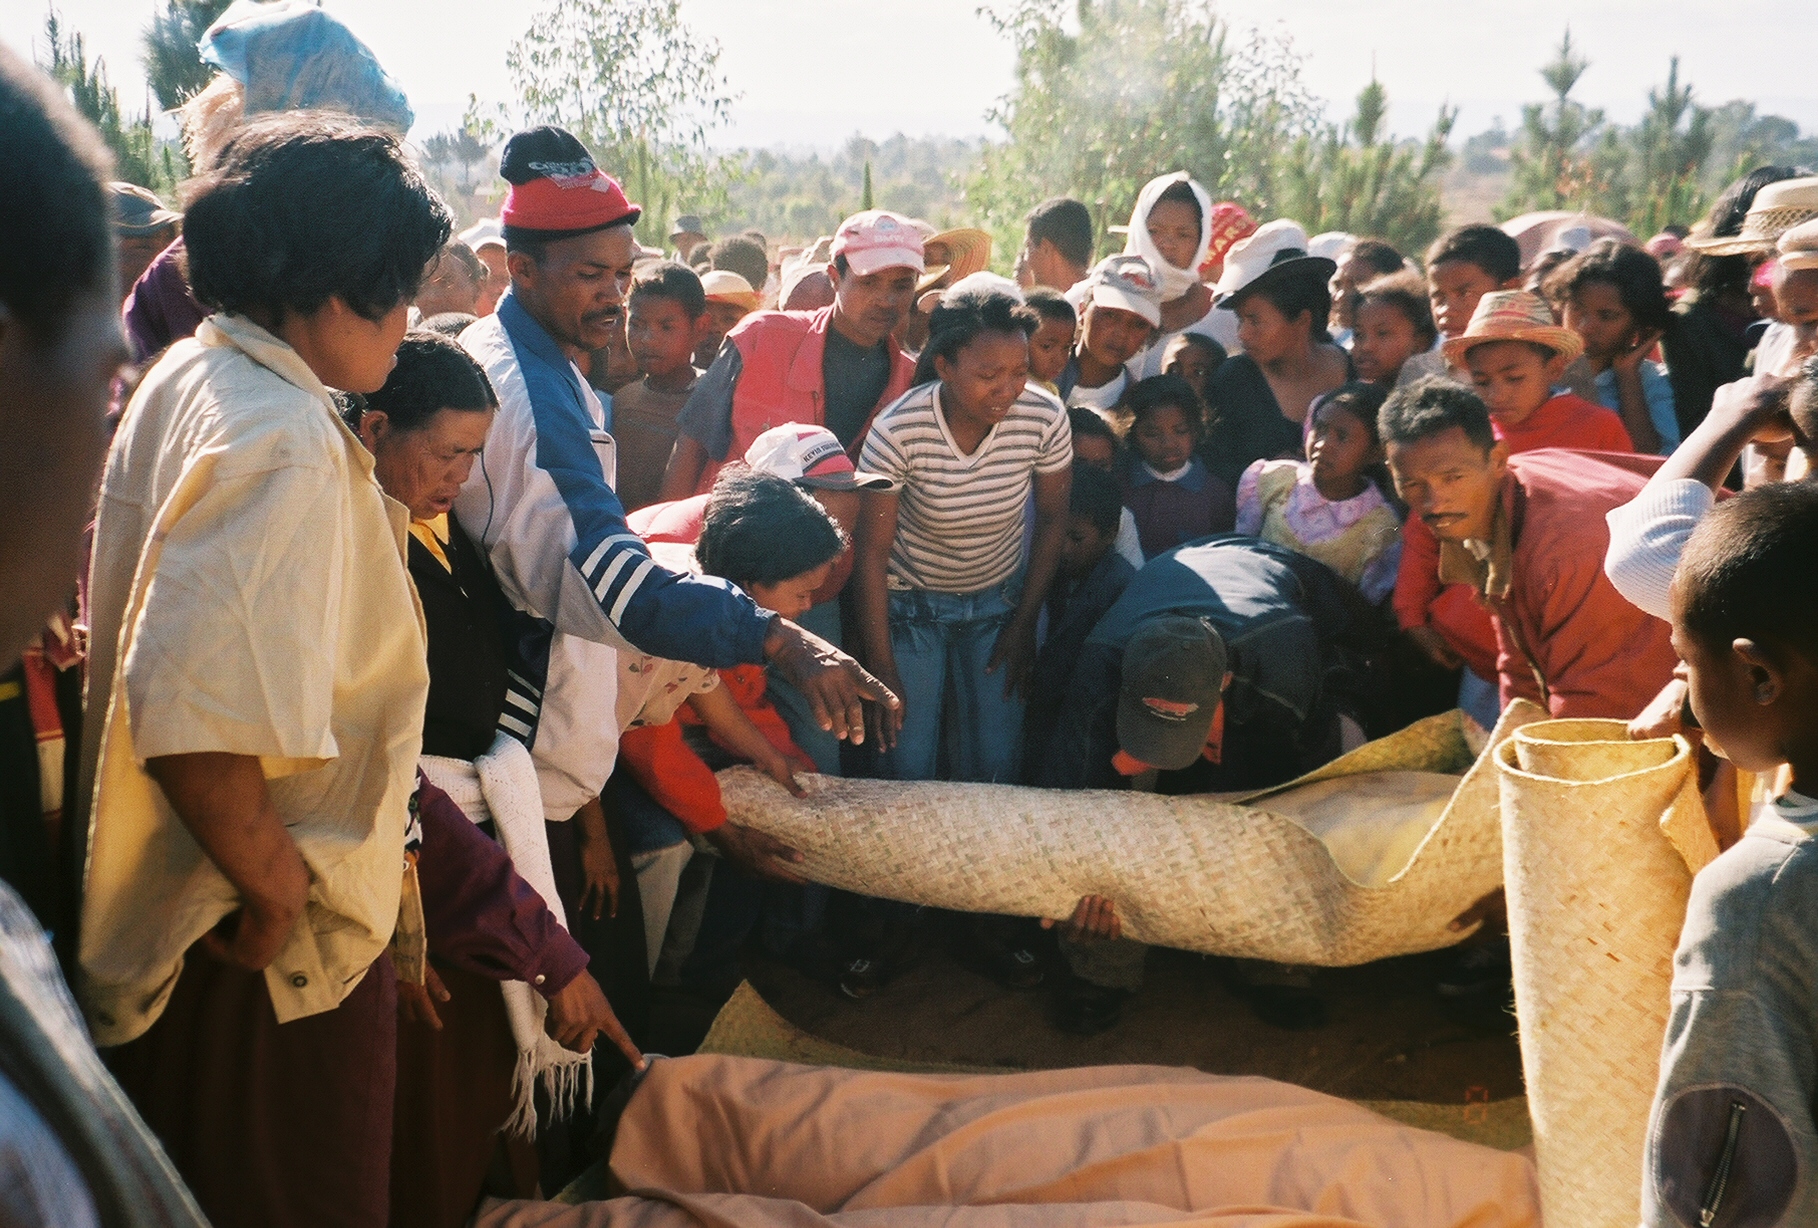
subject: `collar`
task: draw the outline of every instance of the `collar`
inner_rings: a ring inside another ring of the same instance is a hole
[[[553,337],[517,301],[513,290],[508,289],[498,301],[495,312],[520,358],[528,354],[565,378],[582,404],[586,403],[577,368]]]
[[[1140,458],[1135,458],[1130,470],[1130,486],[1137,487],[1159,482],[1173,484],[1189,492],[1198,493],[1204,488],[1208,471],[1197,457],[1191,457],[1176,476],[1160,474]]]
[[[374,474],[374,462],[371,454],[342,418],[333,395],[296,351],[288,343],[244,316],[221,312],[208,317],[196,328],[196,339],[205,346],[232,346],[284,380],[314,397],[326,412],[345,442],[351,444],[348,453],[358,471],[369,478]]]
[[[1511,587],[1515,513],[1513,495],[1517,485],[1512,473],[1505,474],[1503,491],[1496,504],[1489,539],[1461,542],[1441,541],[1440,546],[1439,579],[1444,584],[1464,583],[1472,586],[1481,595],[1493,600],[1505,600]]]

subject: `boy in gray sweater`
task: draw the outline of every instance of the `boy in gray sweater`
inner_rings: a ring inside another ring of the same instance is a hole
[[[1789,790],[1757,807],[1742,838],[1695,878],[1675,961],[1671,1011],[1649,1129],[1643,1192],[1644,1224],[1676,1228],[1818,1224],[1818,1133],[1813,1124],[1818,1087],[1818,799],[1818,566],[1818,482],[1765,486],[1718,505],[1705,516],[1686,545],[1671,590],[1673,642],[1687,669],[1690,707],[1709,743],[1743,769],[1765,774],[1788,764],[1793,778]]]

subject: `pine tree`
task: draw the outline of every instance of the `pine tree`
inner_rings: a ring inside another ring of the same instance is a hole
[[[868,160],[864,163],[863,180],[860,209],[864,211],[872,210],[874,206],[872,163]]]
[[[1550,103],[1524,105],[1523,124],[1511,153],[1512,182],[1500,212],[1506,217],[1532,210],[1574,209],[1587,207],[1592,198],[1609,189],[1608,169],[1591,154],[1604,126],[1604,112],[1583,106],[1570,95],[1591,63],[1575,50],[1568,27],[1553,61],[1541,69],[1541,76],[1554,95]]]
[[[172,111],[207,86],[215,70],[200,59],[198,45],[203,35],[228,6],[231,0],[165,0],[162,10],[154,13],[151,24],[143,33],[141,60],[149,85],[161,108]]]
[[[133,119],[125,116],[101,58],[90,62],[82,34],[65,29],[54,8],[46,17],[45,37],[50,59],[39,66],[66,89],[75,108],[93,123],[114,155],[116,177],[163,193],[172,190],[181,173],[168,148],[156,139],[149,112]]]

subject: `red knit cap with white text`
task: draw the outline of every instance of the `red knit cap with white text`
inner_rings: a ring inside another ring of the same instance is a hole
[[[499,218],[505,227],[549,233],[582,233],[612,226],[635,224],[641,215],[641,206],[628,201],[619,183],[599,170],[585,146],[569,132],[557,127],[544,125],[513,134],[502,152],[500,174],[511,187]]]

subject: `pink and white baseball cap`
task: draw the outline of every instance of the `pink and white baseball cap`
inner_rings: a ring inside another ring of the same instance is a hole
[[[869,210],[853,215],[842,222],[832,240],[830,257],[845,256],[850,269],[859,276],[866,276],[890,268],[908,268],[919,274],[925,270],[922,232],[907,217],[883,210]]]
[[[754,440],[745,454],[744,461],[752,470],[780,477],[806,487],[833,490],[890,490],[897,484],[887,477],[857,471],[845,449],[831,431],[824,427],[798,423],[789,423],[765,431]]]

